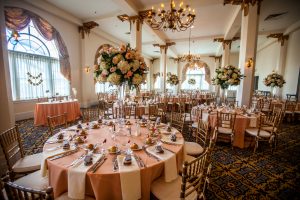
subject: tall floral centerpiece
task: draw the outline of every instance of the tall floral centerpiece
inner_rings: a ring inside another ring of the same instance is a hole
[[[283,86],[286,82],[283,77],[283,76],[279,74],[274,71],[270,74],[266,76],[268,77],[264,78],[263,82],[267,87],[271,87],[271,94],[273,98],[276,93],[276,87],[280,87],[279,88],[283,87]]]
[[[112,85],[118,86],[118,90],[119,103],[123,105],[123,103],[125,96],[125,88],[127,84],[130,89],[137,88],[140,84],[145,82],[148,69],[143,57],[134,49],[130,48],[130,46],[121,45],[119,48],[111,47],[106,47],[102,48],[99,52],[100,55],[98,59],[98,65],[95,65],[94,74],[94,80],[98,82],[108,82]]]
[[[215,70],[216,74],[214,78],[212,80],[213,85],[218,85],[220,86],[222,90],[222,94],[221,96],[223,101],[225,101],[227,97],[227,90],[229,86],[234,85],[239,85],[242,78],[243,80],[244,76],[245,75],[242,75],[240,70],[238,67],[230,65],[228,65],[222,68],[218,68]]]
[[[178,76],[169,72],[168,74],[167,72],[167,81],[166,79],[167,83],[168,83],[172,86],[175,86],[179,84],[179,81]]]

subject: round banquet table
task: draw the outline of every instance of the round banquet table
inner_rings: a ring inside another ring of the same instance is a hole
[[[87,172],[86,177],[85,193],[90,196],[94,196],[98,199],[122,199],[121,183],[120,178],[120,172],[113,172],[113,162],[112,162],[116,155],[107,153],[107,159],[103,164],[95,173]],[[80,156],[85,150],[79,150],[78,152],[56,160],[47,160],[49,183],[54,189],[54,196],[56,197],[68,191],[68,169],[66,166]],[[127,150],[126,144],[129,139],[132,144],[134,142],[140,146],[144,145],[144,142],[147,136],[148,129],[141,127],[141,136],[124,136],[118,135],[115,140],[112,140],[111,134],[107,125],[101,125],[100,129],[89,129],[85,143],[93,143],[91,144],[102,143],[105,138],[108,141],[101,147],[106,149],[113,145],[117,145],[122,150]],[[146,154],[143,150],[133,152],[142,159],[146,166],[145,168],[140,168],[141,182],[141,189],[142,199],[150,199],[150,193],[151,183],[157,178],[163,175],[164,171],[164,161],[158,161],[154,158]],[[177,154],[176,155],[177,170],[181,169],[183,161],[183,145],[163,144],[164,147]],[[45,143],[44,148],[44,152],[48,149],[57,146],[57,144],[49,144]],[[76,126],[66,129],[66,134],[72,135],[76,132],[70,129],[76,129]],[[132,124],[132,134],[135,130],[134,120],[131,120]],[[178,138],[182,137],[181,133],[177,133]],[[56,135],[52,136],[56,138]]]
[[[242,114],[237,114],[236,117],[234,129],[234,139],[233,146],[241,148],[247,148],[254,145],[255,143],[253,137],[247,137],[245,134],[245,130],[248,128],[257,128],[258,124],[258,119],[257,115],[253,114],[251,116],[247,116]],[[202,114],[202,119],[206,121],[208,121],[210,127],[215,128],[217,125],[217,112],[214,111],[210,113],[204,110]],[[192,107],[192,121],[197,122],[196,116],[195,115],[195,111],[196,107]],[[225,139],[227,138],[222,138]]]
[[[67,120],[68,122],[77,120],[81,115],[80,106],[78,101],[76,100],[69,100],[67,101],[62,101],[46,102],[38,103],[35,105],[34,118],[34,125],[37,126],[43,125],[47,125],[47,117],[49,116],[53,116],[60,115],[66,113],[67,113]]]

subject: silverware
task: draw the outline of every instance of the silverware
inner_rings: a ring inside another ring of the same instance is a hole
[[[158,161],[160,161],[160,159],[154,155],[152,154],[147,151],[145,146],[145,144],[142,148],[144,151],[148,156],[153,158],[157,160]]]
[[[105,157],[102,159],[101,160],[97,165],[93,167],[92,173],[96,173],[95,172],[100,166],[102,166],[102,165],[105,161],[107,158]]]
[[[162,148],[170,152],[175,154],[175,152],[174,151],[164,147]]]
[[[63,145],[60,145],[55,147],[47,149],[45,150],[47,151],[52,151],[63,147]]]
[[[139,156],[135,155],[134,156],[134,157],[136,160],[140,168],[142,168],[146,167],[144,163]]]
[[[180,146],[184,144],[179,144],[165,141],[161,140],[162,143],[171,145]]]
[[[52,161],[60,158],[68,156],[77,152],[78,152],[78,148],[75,149],[62,154],[49,158],[48,160]]]
[[[69,168],[67,167],[72,167],[76,165],[82,160],[83,160],[84,156],[85,158],[86,153],[84,153],[76,159],[70,164],[65,167]]]

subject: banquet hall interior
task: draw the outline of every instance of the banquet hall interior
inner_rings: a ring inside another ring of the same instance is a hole
[[[1,33],[0,68],[0,199],[10,200],[25,199],[69,200],[88,199],[106,200],[121,199],[127,200],[144,199],[158,200],[171,199],[284,199],[291,200],[300,198],[300,122],[300,1],[296,0],[81,0],[0,0],[0,29]]]

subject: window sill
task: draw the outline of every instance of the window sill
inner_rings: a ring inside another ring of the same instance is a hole
[[[26,100],[16,100],[12,102],[15,104],[29,103],[34,103],[38,102],[38,99],[30,99]]]

